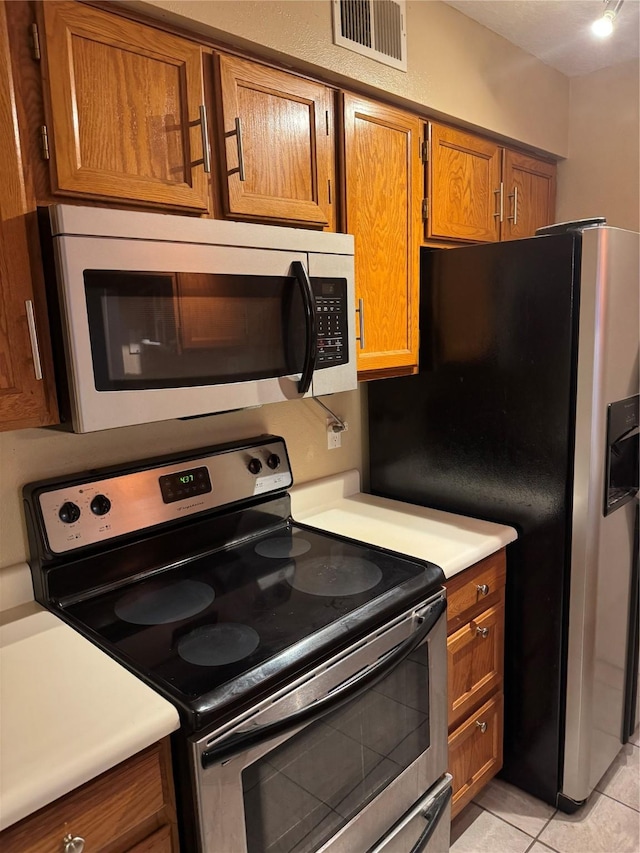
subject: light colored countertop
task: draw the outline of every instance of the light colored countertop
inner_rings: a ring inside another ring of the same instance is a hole
[[[33,601],[29,567],[24,563],[0,571],[0,831],[178,729],[180,725],[176,708],[46,609]],[[293,518],[328,531],[436,563],[450,577],[515,540],[517,535],[513,528],[360,493],[360,474],[354,470],[295,487],[291,490]]]
[[[0,569],[0,831],[178,729],[179,719],[175,707],[51,613],[33,601],[29,569],[26,564]]]
[[[293,519],[325,530],[435,563],[443,569],[445,577],[449,578],[505,546],[517,538],[517,531],[511,527],[365,494],[360,491],[360,476],[358,470],[351,470],[337,475],[296,486],[291,490]]]

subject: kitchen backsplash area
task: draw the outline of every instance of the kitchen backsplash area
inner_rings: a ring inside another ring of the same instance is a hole
[[[363,453],[361,433],[364,393],[359,390],[325,397],[323,401],[349,426],[341,435],[341,447],[327,449],[327,412],[312,399],[267,405],[258,408],[184,421],[175,420],[79,435],[56,429],[33,429],[0,433],[0,569],[29,558],[21,495],[22,486],[27,482],[98,467],[147,458],[162,454],[270,433],[284,436],[290,455],[294,479],[298,483],[329,475],[351,468],[362,469]]]

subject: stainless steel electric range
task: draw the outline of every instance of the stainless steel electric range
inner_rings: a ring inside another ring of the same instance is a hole
[[[447,774],[446,659],[446,619],[442,572],[437,566],[300,525],[291,518],[288,490],[293,481],[284,439],[272,435],[26,485],[24,493],[35,597],[176,705],[183,725],[172,739],[182,848],[187,853],[310,853],[314,851],[442,852],[448,850],[450,778]]]

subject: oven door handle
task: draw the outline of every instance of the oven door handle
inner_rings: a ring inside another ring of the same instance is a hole
[[[264,742],[277,737],[301,725],[310,723],[324,716],[356,698],[382,680],[422,643],[446,609],[446,600],[442,598],[435,602],[419,617],[421,621],[416,632],[360,674],[347,680],[342,686],[302,709],[280,720],[236,733],[222,740],[220,744],[203,752],[201,756],[202,768],[206,769],[212,765],[224,762]]]
[[[300,261],[293,261],[291,265],[291,273],[296,279],[300,287],[305,315],[306,335],[306,349],[302,372],[298,387],[299,394],[304,394],[309,390],[316,365],[317,357],[317,324],[315,300],[310,279],[304,266]]]
[[[430,841],[439,823],[442,818],[448,803],[452,798],[452,789],[450,784],[451,778],[449,778],[447,787],[435,797],[429,807],[422,811],[422,816],[426,822],[423,831],[409,853],[426,853]]]

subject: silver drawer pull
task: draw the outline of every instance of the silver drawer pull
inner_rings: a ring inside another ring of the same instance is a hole
[[[490,588],[487,584],[480,584],[476,587],[479,595],[485,596],[489,594]]]
[[[504,186],[503,182],[501,182],[498,189],[494,191],[494,195],[498,195],[499,199],[499,207],[498,211],[493,213],[493,217],[498,219],[498,221],[502,224],[504,216]]]
[[[83,853],[85,843],[85,839],[81,837],[68,834],[63,839],[64,848],[63,849],[64,853]]]
[[[514,226],[517,225],[518,209],[518,187],[514,185],[514,189],[513,193],[510,193],[508,197],[513,199],[513,215],[507,217],[508,220],[512,220]]]
[[[487,637],[489,633],[489,629],[485,627],[477,627],[476,629],[476,633],[477,635],[483,637],[481,638],[485,638]]]
[[[477,720],[476,722],[476,726],[480,729],[481,733],[485,733],[487,729],[487,724],[486,722]]]
[[[246,178],[245,174],[244,153],[242,130],[241,120],[239,117],[235,117],[234,122],[237,147],[238,163],[238,167],[237,171],[241,182],[245,182]]]
[[[29,336],[31,345],[34,372],[36,380],[42,380],[43,376],[42,372],[38,340],[35,317],[33,302],[28,299],[25,303]]]
[[[356,312],[359,316],[359,335],[355,340],[359,342],[361,351],[365,348],[364,314],[364,301],[361,297],[358,300],[358,308],[356,308]]]
[[[199,122],[201,130],[201,134],[203,153],[203,157],[202,161],[203,165],[203,169],[205,173],[211,173],[211,158],[209,145],[208,130],[207,113],[205,105],[199,105]]]

